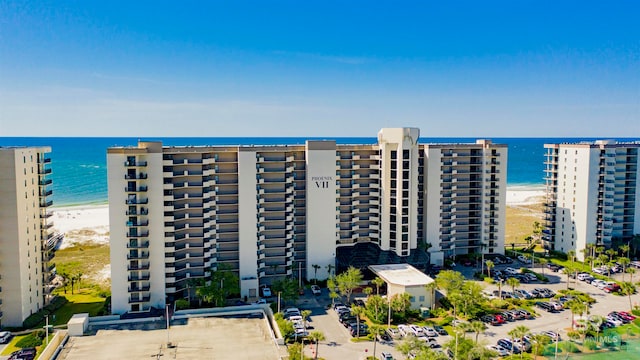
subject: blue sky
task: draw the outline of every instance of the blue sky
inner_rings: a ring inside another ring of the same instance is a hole
[[[230,1],[220,2],[186,1],[4,1],[0,1],[0,136],[374,136],[381,127],[419,126],[424,137],[561,137],[640,136],[640,4],[636,1],[446,1],[430,2],[350,1]]]

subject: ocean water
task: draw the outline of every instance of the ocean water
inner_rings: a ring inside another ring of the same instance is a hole
[[[34,138],[0,137],[0,146],[49,146],[53,149],[49,155],[52,160],[52,185],[54,206],[62,206],[96,204],[103,204],[107,202],[107,184],[106,149],[112,146],[136,146],[139,138],[79,138],[42,137]],[[534,188],[543,187],[545,143],[593,141],[593,138],[491,138],[494,143],[508,144],[509,149],[508,160],[507,183],[509,187]],[[219,138],[170,138],[143,138],[143,140],[161,140],[164,145],[174,146],[187,145],[231,145],[304,144],[305,140],[318,140],[327,138],[277,138],[273,137],[255,138],[237,138],[233,137]],[[420,143],[468,143],[475,142],[476,138],[421,138]],[[377,139],[373,137],[351,138],[332,138],[340,144],[369,144],[376,143]],[[631,141],[639,139],[620,139],[622,141]]]

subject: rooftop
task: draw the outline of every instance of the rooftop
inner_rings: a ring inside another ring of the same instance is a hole
[[[433,279],[409,264],[389,264],[385,265],[372,265],[368,267],[372,272],[387,282],[387,283],[406,286],[423,286],[434,282],[434,279]]]

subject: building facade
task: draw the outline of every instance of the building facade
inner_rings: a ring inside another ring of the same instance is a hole
[[[47,147],[0,147],[0,301],[0,322],[1,326],[21,327],[24,320],[47,304],[51,288],[49,284],[55,273],[55,266],[51,261],[54,255],[51,215],[48,208],[53,204],[49,197],[52,193],[51,182],[48,176],[51,172],[51,161],[47,154],[51,149]]]
[[[490,166],[491,160],[506,163],[506,145],[493,145],[487,141],[472,144],[448,145],[452,152],[446,160],[429,160],[429,146],[418,144],[419,130],[414,128],[380,130],[377,145],[341,145],[332,140],[309,140],[303,145],[164,147],[158,142],[140,142],[137,147],[108,148],[108,161],[112,279],[112,309],[114,313],[145,311],[152,307],[161,308],[169,301],[184,297],[189,290],[190,280],[206,278],[223,264],[239,274],[241,295],[251,298],[259,296],[259,288],[279,278],[324,279],[341,266],[362,262],[359,267],[416,258],[427,259],[425,248],[439,264],[446,257],[473,252],[497,253],[503,251],[504,210],[506,175],[505,165]],[[432,216],[444,219],[454,213],[454,225],[438,220],[430,232],[427,218],[428,188],[435,193]],[[440,244],[452,229],[460,232],[444,249]],[[452,178],[443,167],[454,159],[459,162]],[[460,187],[453,192],[442,183],[451,178]],[[359,250],[358,246],[366,246],[375,253],[376,259]],[[454,199],[456,206],[434,205]],[[495,223],[490,226],[489,214],[495,217]],[[480,195],[466,188],[473,185]],[[475,162],[481,162],[478,172]]]
[[[590,143],[560,144],[546,144],[545,176],[546,184],[545,217],[543,235],[543,240],[546,248],[563,252],[575,251],[577,258],[582,261],[588,255],[583,252],[587,244],[609,247],[627,242],[640,231],[640,221],[638,187],[639,168],[638,163],[638,151],[640,143],[620,143],[608,140],[600,140]]]

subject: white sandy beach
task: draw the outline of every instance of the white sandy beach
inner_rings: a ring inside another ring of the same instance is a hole
[[[91,242],[103,244],[108,244],[109,240],[109,222],[108,205],[99,205],[95,206],[80,206],[74,207],[52,208],[53,230],[66,234],[64,240],[59,248],[64,248],[76,243],[86,243]]]
[[[506,206],[529,205],[537,203],[543,202],[545,193],[544,189],[539,189],[520,187],[515,187],[509,188],[507,190]]]

